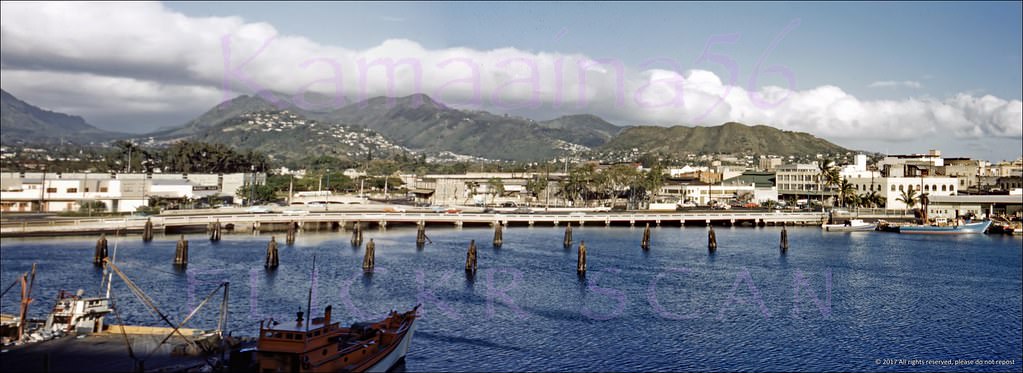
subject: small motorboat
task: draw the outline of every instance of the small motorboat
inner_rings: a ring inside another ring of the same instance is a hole
[[[867,223],[860,219],[851,219],[846,221],[842,224],[822,224],[822,230],[829,232],[848,232],[869,231],[873,231],[876,227],[876,223]]]

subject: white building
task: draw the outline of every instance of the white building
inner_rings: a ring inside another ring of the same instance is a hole
[[[0,173],[0,210],[7,212],[25,212],[34,211],[57,212],[78,210],[83,204],[94,201],[102,203],[107,210],[115,212],[134,212],[138,207],[147,206],[151,196],[172,199],[193,199],[216,195],[233,197],[237,200],[246,198],[237,194],[243,186],[251,183],[262,184],[266,182],[266,174],[239,173],[231,174],[128,174],[106,173],[37,173]]]
[[[663,198],[676,196],[681,202],[692,202],[698,205],[705,206],[712,202],[729,203],[744,195],[749,195],[751,201],[760,204],[770,201],[777,201],[778,195],[776,187],[757,187],[754,182],[749,184],[679,184],[665,185],[661,187],[658,196]]]
[[[699,166],[691,166],[687,165],[680,168],[676,167],[672,168],[668,168],[667,171],[670,177],[678,177],[685,174],[688,174],[699,171],[705,172],[709,171],[709,167]]]
[[[854,187],[855,192],[859,195],[866,195],[874,191],[885,199],[885,209],[910,209],[914,206],[908,206],[903,202],[899,200],[904,191],[913,190],[918,200],[921,194],[921,190],[929,196],[952,196],[957,195],[958,187],[958,180],[953,177],[940,177],[886,177],[864,178],[851,178],[847,179]]]
[[[808,164],[786,164],[779,167],[776,172],[776,178],[777,190],[779,195],[809,196],[820,196],[822,188],[819,166],[817,162],[813,162]],[[832,195],[835,193],[827,193],[827,195]]]

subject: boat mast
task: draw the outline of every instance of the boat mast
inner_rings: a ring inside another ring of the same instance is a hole
[[[105,298],[110,299],[111,293],[111,286],[113,273],[114,272],[105,267],[104,271],[107,272],[106,283]],[[115,241],[111,258],[111,264],[116,260],[117,249],[119,241],[119,234],[118,230],[115,230]]]
[[[314,254],[311,276],[311,284],[308,292],[306,313],[305,324],[305,329],[307,333],[310,325],[310,319],[312,318],[311,309],[311,301],[313,289],[315,285],[315,280],[316,258]]]

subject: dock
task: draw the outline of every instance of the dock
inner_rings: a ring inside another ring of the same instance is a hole
[[[66,336],[51,340],[8,347],[0,355],[0,371],[9,372],[136,372],[136,361],[129,356],[127,344],[119,326],[113,325],[110,330],[78,337]],[[197,370],[205,366],[211,357],[184,351],[184,340],[175,335],[155,353],[144,361],[144,371],[180,371]],[[147,355],[169,331],[169,328],[128,326],[125,331],[136,354]],[[187,335],[200,335],[199,331],[191,329],[180,329]]]
[[[428,212],[392,213],[367,213],[331,212],[296,214],[278,213],[215,215],[193,215],[84,219],[61,219],[9,222],[0,223],[0,237],[34,236],[79,235],[124,232],[142,233],[145,229],[147,221],[152,223],[152,229],[166,234],[189,232],[205,232],[208,226],[217,221],[227,230],[238,232],[259,232],[286,231],[289,225],[294,222],[303,230],[331,230],[346,229],[358,221],[369,227],[385,228],[396,225],[469,226],[491,226],[498,223],[505,226],[532,226],[536,225],[557,226],[568,224],[578,226],[634,226],[638,224],[649,224],[653,226],[721,225],[725,226],[808,225],[818,225],[828,218],[826,214],[818,212],[770,212],[742,212],[658,213],[624,212],[569,214],[432,213]]]

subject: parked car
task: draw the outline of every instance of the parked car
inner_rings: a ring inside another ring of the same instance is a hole
[[[383,210],[384,212],[395,213],[404,213],[407,211],[404,207],[398,206],[390,206],[392,207],[387,207]]]
[[[527,207],[519,207],[512,211],[512,213],[523,214],[533,214],[534,212],[533,210]]]

